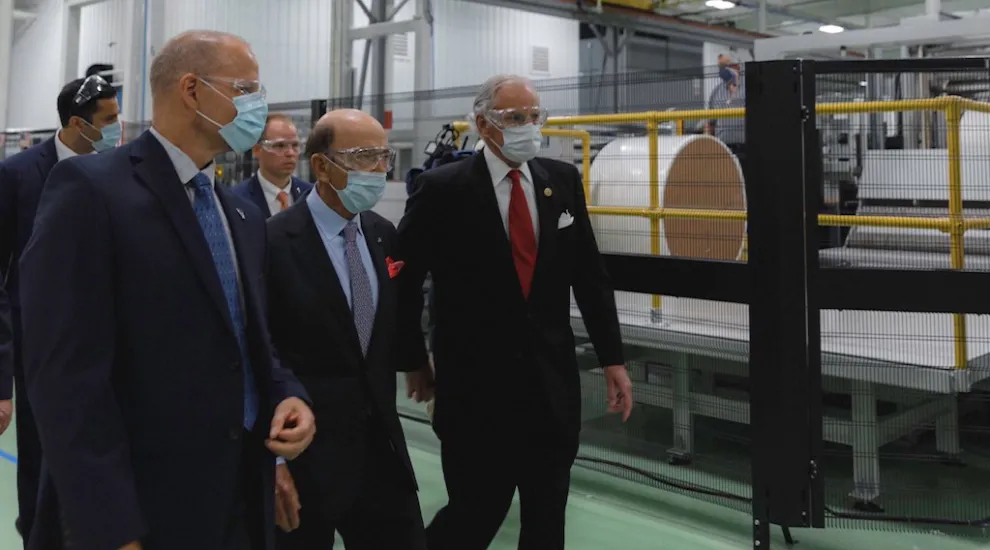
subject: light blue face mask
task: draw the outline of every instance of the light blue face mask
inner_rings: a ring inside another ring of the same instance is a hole
[[[242,154],[257,144],[263,133],[268,113],[268,105],[261,91],[229,98],[206,81],[199,79],[206,85],[232,102],[237,111],[235,118],[228,124],[222,125],[201,112],[197,110],[198,114],[218,127],[220,135],[235,153]]]
[[[122,134],[122,128],[120,122],[118,121],[98,129],[101,134],[101,139],[97,140],[91,140],[83,134],[79,133],[93,145],[95,152],[102,152],[116,147],[120,141]],[[98,128],[88,122],[83,121],[94,130]]]
[[[387,181],[386,173],[380,172],[347,171],[347,183],[345,188],[339,189],[330,184],[340,199],[343,206],[348,212],[356,215],[373,209],[384,195]]]

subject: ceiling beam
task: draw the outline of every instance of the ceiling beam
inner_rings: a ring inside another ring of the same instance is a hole
[[[12,16],[15,21],[24,21],[33,19],[37,16],[35,13],[27,10],[19,9],[13,9]]]

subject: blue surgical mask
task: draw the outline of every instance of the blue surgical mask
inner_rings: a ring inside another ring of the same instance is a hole
[[[330,184],[340,199],[343,206],[348,212],[356,215],[373,209],[384,195],[387,180],[385,172],[348,171],[346,188],[338,189]]]
[[[115,122],[100,129],[101,139],[97,140],[91,140],[83,134],[79,133],[93,145],[95,152],[102,152],[116,147],[121,138],[122,130],[120,122]],[[96,127],[86,121],[87,125],[96,130]]]
[[[265,98],[259,91],[227,99],[233,103],[237,111],[235,118],[229,124],[221,125],[197,109],[198,114],[218,127],[220,135],[235,153],[241,154],[257,144],[263,133],[268,113],[268,106]],[[200,79],[205,84],[224,97],[228,97],[217,90],[210,84]]]
[[[540,150],[543,139],[541,131],[543,126],[531,124],[521,126],[502,129],[503,139],[503,144],[500,148],[501,152],[508,160],[521,164],[525,163],[536,157]]]

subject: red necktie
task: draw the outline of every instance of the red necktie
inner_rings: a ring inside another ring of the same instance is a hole
[[[509,238],[514,262],[521,286],[524,298],[528,299],[530,292],[537,256],[537,245],[530,210],[521,183],[521,171],[512,169],[509,174],[512,184],[508,212],[508,218]]]

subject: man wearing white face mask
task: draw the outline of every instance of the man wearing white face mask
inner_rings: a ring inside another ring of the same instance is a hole
[[[386,132],[374,118],[359,110],[341,109],[325,114],[309,134],[305,155],[318,182],[306,198],[268,221],[270,321],[273,340],[285,366],[291,368],[312,397],[320,430],[311,449],[296,461],[277,465],[277,498],[278,550],[325,550],[333,546],[335,530],[339,532],[348,550],[425,550],[425,536],[414,474],[396,409],[395,305],[401,263],[394,260],[397,247],[395,227],[372,210],[385,192],[386,174],[392,167],[395,152],[388,147]]]
[[[631,384],[625,367],[613,288],[603,265],[589,219],[580,176],[574,165],[536,157],[542,141],[541,128],[547,117],[529,80],[514,76],[497,76],[484,83],[474,102],[475,123],[486,144],[481,154],[422,173],[398,229],[403,270],[399,277],[399,357],[405,364],[409,394],[426,399],[434,389],[434,382],[420,326],[423,303],[422,285],[426,272],[432,273],[435,296],[435,395],[434,428],[441,441],[442,462],[449,501],[426,530],[429,550],[484,550],[496,535],[518,488],[521,506],[520,550],[563,550],[565,511],[569,488],[569,472],[576,455],[581,421],[581,389],[570,319],[570,296],[572,288],[606,378],[608,409],[628,419],[632,404]]]
[[[45,454],[37,518],[28,548],[62,547],[37,537],[63,535],[65,547],[80,549],[274,550],[274,455],[295,459],[310,443],[316,426],[303,387],[277,360],[269,337],[265,274],[265,217],[253,204],[214,184],[215,156],[228,151],[244,152],[258,141],[268,112],[255,56],[242,38],[214,31],[188,31],[168,41],[151,62],[152,129],[116,150],[62,160],[52,171],[42,193],[35,228],[21,259],[25,376]]]

